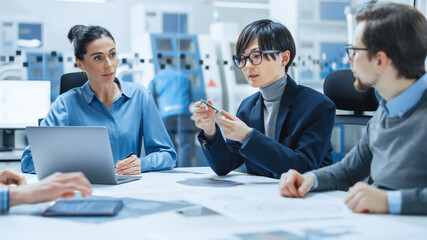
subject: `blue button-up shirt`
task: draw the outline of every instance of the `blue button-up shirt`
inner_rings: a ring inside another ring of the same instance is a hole
[[[383,99],[380,102],[380,107],[384,110],[388,117],[397,117],[401,118],[405,113],[415,106],[418,101],[419,101],[427,88],[427,74],[424,75],[403,92],[388,102]]]
[[[176,162],[177,156],[152,97],[149,91],[139,84],[126,82],[116,79],[115,81],[120,83],[121,89],[121,94],[113,103],[110,110],[102,103],[92,90],[88,82],[81,87],[75,88],[59,96],[53,104],[45,119],[41,122],[41,126],[106,126],[108,130],[113,156],[115,163],[119,160],[124,159],[129,152],[135,152],[141,161],[141,172],[174,168]],[[30,146],[23,153],[21,161],[21,170],[25,173],[35,173]],[[141,156],[141,147],[144,146],[146,156]]]
[[[427,72],[419,79],[408,88],[400,94],[388,102],[381,98],[380,105],[388,117],[396,117],[400,118],[407,112],[416,105],[421,98],[424,93],[427,89]],[[389,208],[390,214],[400,214],[402,205],[402,195],[401,191],[397,190],[398,191],[387,191],[387,197]],[[306,173],[313,176],[315,181],[312,191],[318,187],[318,181],[316,175],[312,173]]]

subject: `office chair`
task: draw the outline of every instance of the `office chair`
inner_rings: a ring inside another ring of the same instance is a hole
[[[334,102],[338,110],[342,110],[353,111],[353,114],[341,114],[336,116],[335,120],[335,124],[366,125],[371,116],[364,115],[364,111],[375,111],[378,107],[378,102],[373,87],[364,92],[360,92],[356,91],[353,84],[355,80],[353,73],[348,69],[345,70],[340,70],[330,73],[325,79],[323,87],[324,94]]]
[[[344,125],[352,125],[365,126],[372,116],[364,114],[367,111],[375,111],[378,107],[378,101],[375,95],[375,91],[372,87],[363,93],[356,91],[353,84],[355,80],[353,73],[348,69],[345,70],[340,70],[330,73],[325,79],[323,87],[324,94],[335,103],[337,111],[342,110],[350,111],[350,114],[337,114],[335,118],[335,128],[340,129],[340,137],[339,152],[334,152],[333,154],[334,162],[340,161],[344,157],[345,153],[344,130]]]
[[[75,72],[71,73],[68,73],[61,76],[60,83],[60,94],[64,93],[73,88],[83,86],[81,85],[85,84],[88,79],[86,74],[82,74],[81,72]],[[43,121],[44,118],[40,118],[39,117],[38,122],[39,127],[42,120]]]
[[[83,86],[81,85],[85,84],[88,79],[86,74],[82,74],[81,72],[75,72],[71,73],[68,73],[61,76],[60,83],[60,94],[61,94],[73,88]]]

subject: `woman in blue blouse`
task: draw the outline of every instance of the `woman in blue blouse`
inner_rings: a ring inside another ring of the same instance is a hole
[[[116,162],[116,174],[138,174],[142,172],[174,168],[177,156],[152,97],[148,90],[142,86],[134,83],[125,82],[115,77],[118,63],[114,38],[108,30],[99,26],[88,26],[76,25],[69,30],[68,38],[73,45],[77,66],[87,74],[88,80],[82,87],[75,88],[59,96],[53,104],[45,119],[41,122],[41,126],[106,126],[108,129],[113,155]],[[21,163],[21,171],[27,173],[35,173],[30,146],[23,153]],[[141,147],[143,143],[147,156],[138,158],[141,154]],[[138,153],[129,157],[125,158],[129,152]]]

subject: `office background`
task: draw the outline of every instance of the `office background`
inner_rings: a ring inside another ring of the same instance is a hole
[[[284,23],[291,31],[297,43],[297,58],[288,73],[299,83],[321,91],[325,77],[332,71],[349,68],[344,47],[351,41],[354,24],[353,13],[370,1],[358,0],[242,0],[228,1],[206,0],[161,0],[156,2],[145,0],[90,0],[85,1],[57,0],[12,1],[0,0],[0,109],[0,167],[9,166],[19,169],[20,154],[27,144],[24,128],[29,125],[37,125],[38,118],[43,118],[49,107],[59,94],[60,78],[65,73],[81,71],[75,66],[71,43],[66,38],[69,28],[75,24],[100,25],[109,29],[115,38],[120,61],[116,76],[126,81],[132,81],[147,86],[156,75],[158,68],[168,60],[172,61],[181,72],[191,79],[193,102],[201,98],[213,100],[214,105],[235,114],[240,101],[256,91],[248,85],[239,69],[235,68],[231,58],[234,53],[235,41],[242,28],[252,21],[263,18],[272,18]],[[337,161],[351,148],[360,136],[362,128],[337,126],[334,130],[332,139]],[[197,141],[192,141],[193,148],[191,166],[205,166],[206,162]],[[416,6],[421,12],[426,13],[426,1],[401,0],[397,2]]]

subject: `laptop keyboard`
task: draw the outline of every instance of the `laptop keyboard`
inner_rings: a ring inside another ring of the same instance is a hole
[[[133,181],[141,179],[141,175],[116,175],[117,181],[119,184],[122,183]]]

